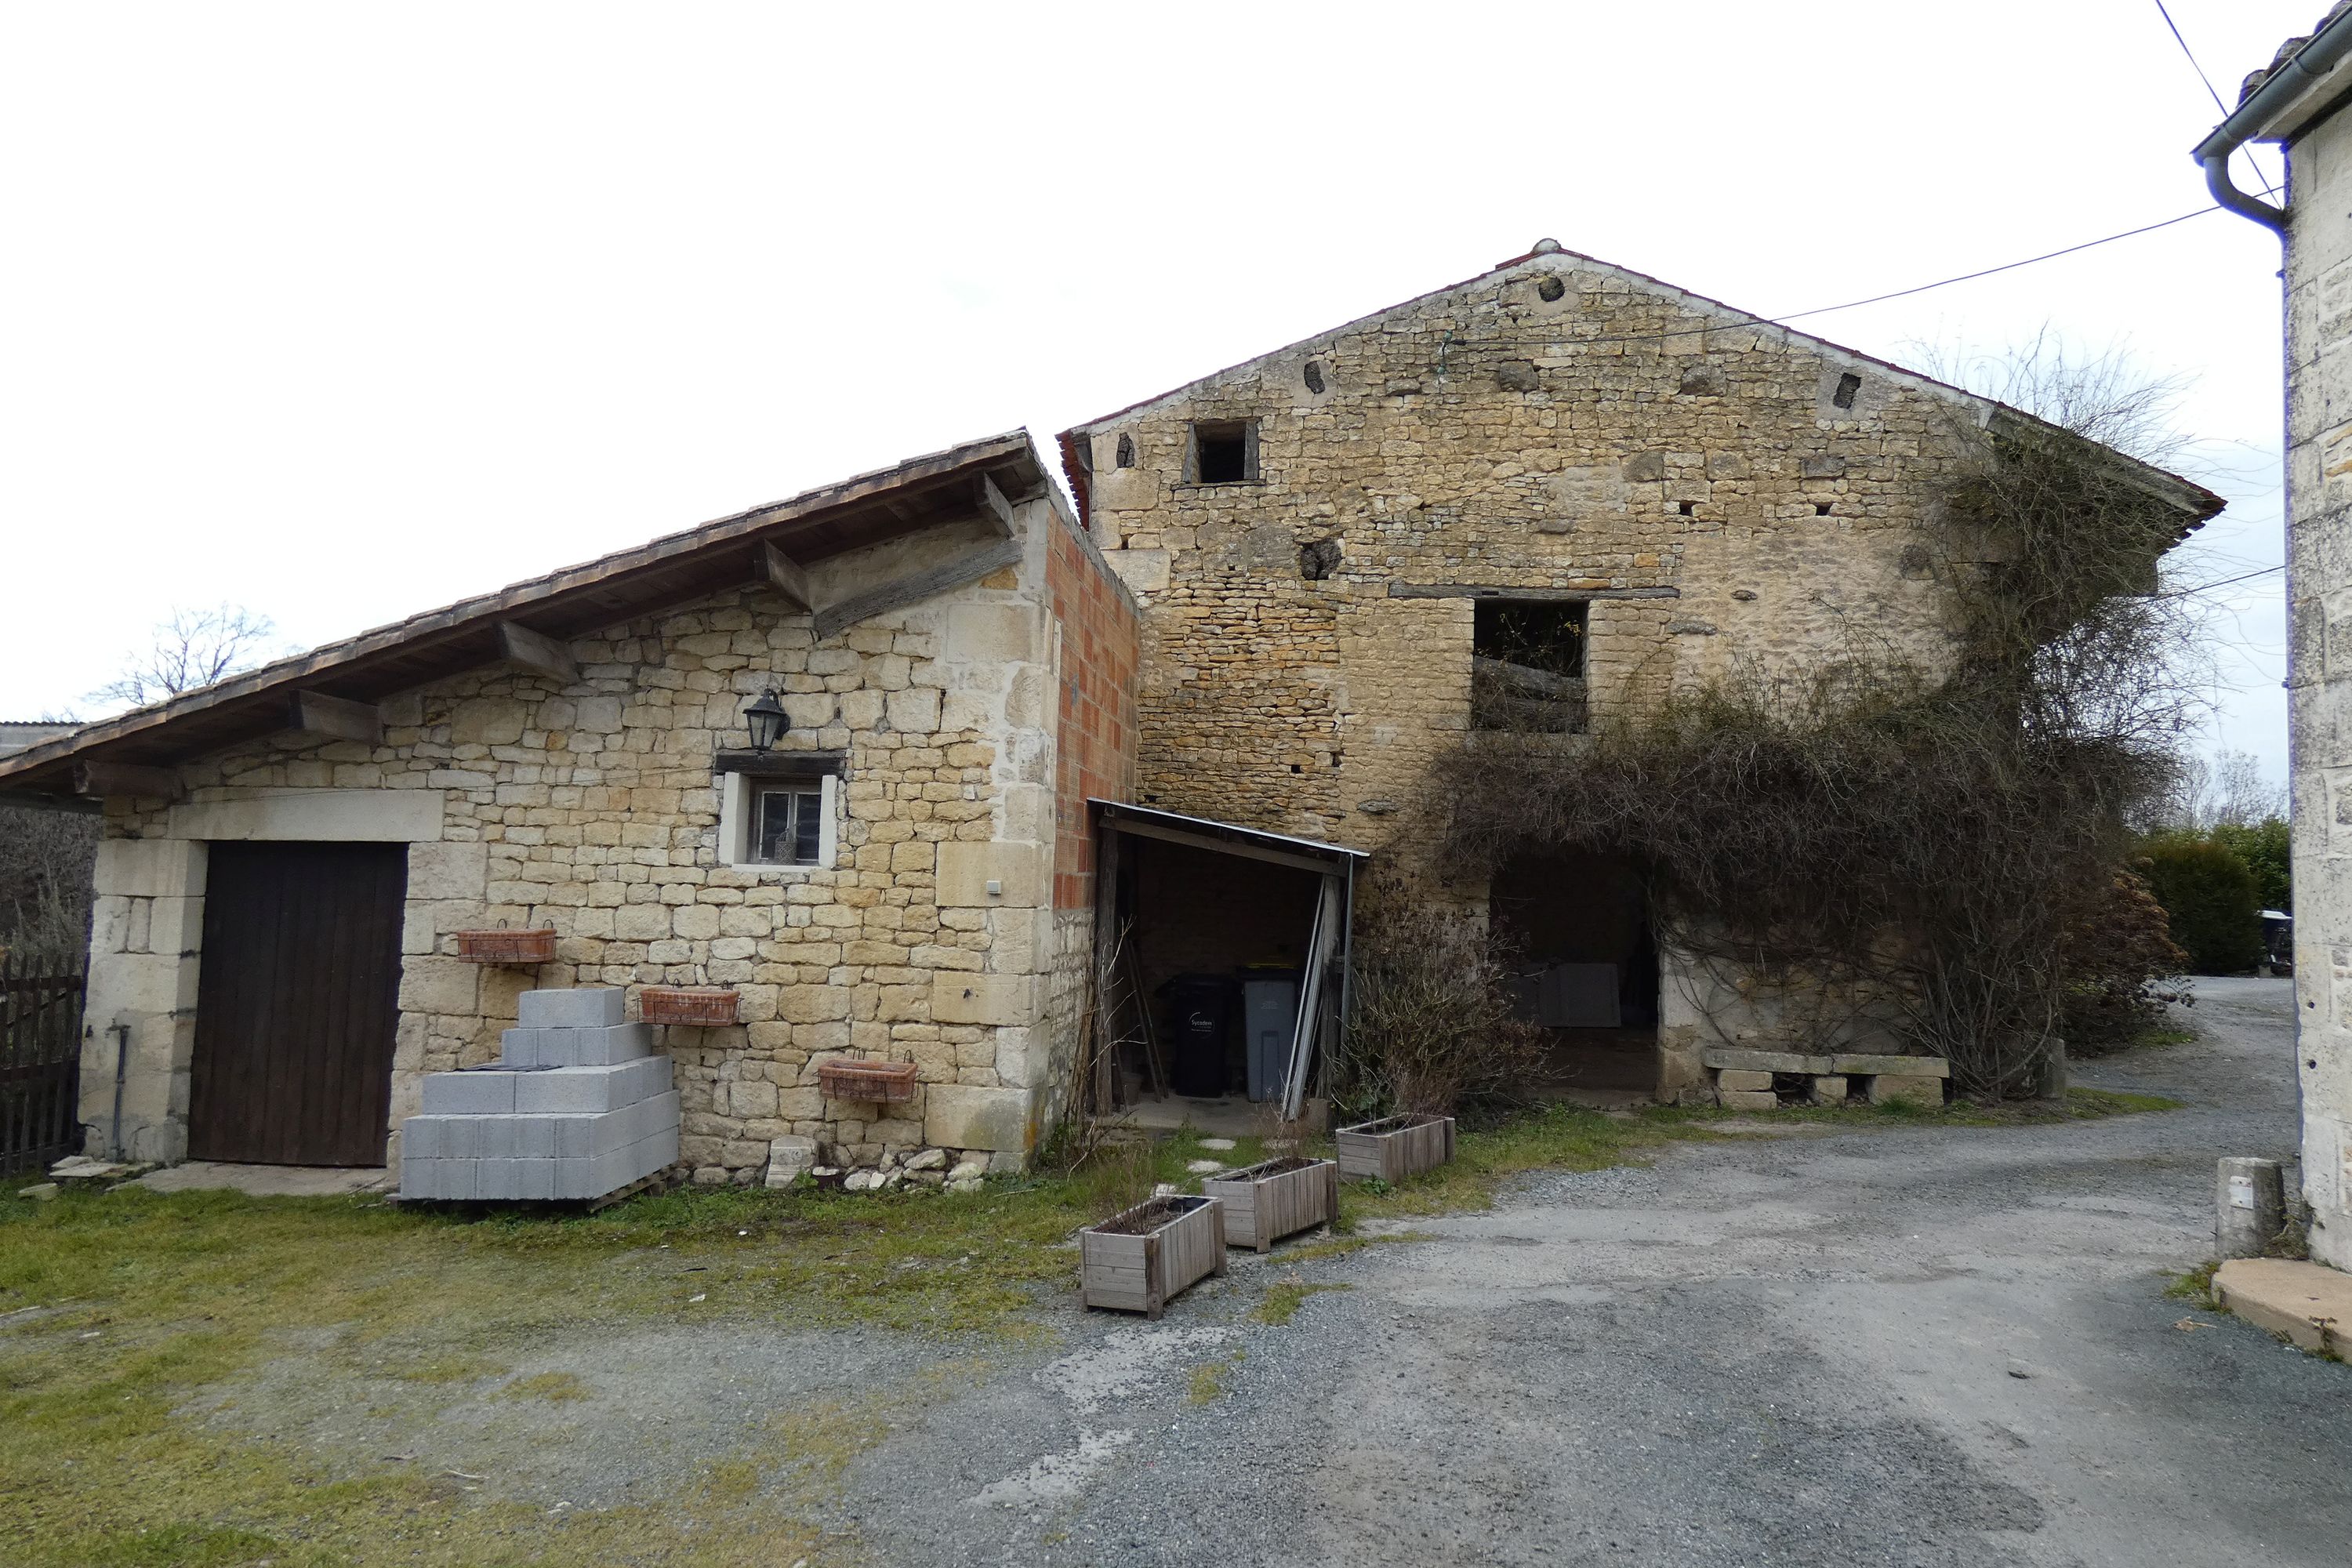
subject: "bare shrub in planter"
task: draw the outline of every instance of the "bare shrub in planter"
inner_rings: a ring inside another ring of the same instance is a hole
[[[1080,1232],[1082,1299],[1086,1306],[1141,1311],[1157,1321],[1165,1303],[1202,1278],[1226,1272],[1223,1205],[1213,1198],[1175,1194],[1151,1198]]]
[[[1532,1075],[1542,1061],[1546,1039],[1540,1028],[1517,1016],[1509,986],[1508,955],[1504,942],[1475,915],[1416,900],[1392,882],[1370,886],[1354,937],[1354,1014],[1346,1038],[1336,1100],[1357,1115],[1373,1115],[1392,1110],[1447,1113],[1466,1101],[1501,1097]]]
[[[1339,1165],[1335,1161],[1284,1156],[1202,1180],[1202,1193],[1225,1205],[1226,1237],[1230,1245],[1250,1247],[1264,1254],[1280,1237],[1336,1219]]]

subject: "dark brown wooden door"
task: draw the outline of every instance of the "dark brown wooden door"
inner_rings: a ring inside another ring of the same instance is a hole
[[[406,846],[394,844],[215,843],[208,862],[190,1108],[190,1158],[227,1162],[326,1165],[381,1165],[384,1161],[397,1005]]]

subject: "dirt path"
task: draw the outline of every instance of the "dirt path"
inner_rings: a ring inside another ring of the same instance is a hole
[[[2194,1016],[2204,1039],[2082,1071],[2083,1081],[2187,1100],[2184,1110],[2052,1128],[1883,1131],[1675,1148],[1654,1168],[1531,1179],[1488,1214],[1424,1224],[1432,1239],[1305,1271],[1352,1289],[1310,1298],[1286,1328],[1244,1316],[1281,1266],[1254,1265],[1151,1326],[1078,1320],[1062,1355],[996,1373],[904,1426],[845,1472],[856,1529],[881,1559],[920,1562],[1780,1564],[2341,1564],[2352,1524],[2352,1370],[2310,1360],[2164,1295],[2165,1274],[2207,1257],[2212,1160],[2223,1153],[2287,1154],[2294,1127],[2289,984],[2208,981]]]

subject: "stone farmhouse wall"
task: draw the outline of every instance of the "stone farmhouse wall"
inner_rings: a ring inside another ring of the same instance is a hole
[[[1228,371],[1074,432],[1094,533],[1144,606],[1139,798],[1144,803],[1366,847],[1436,889],[1449,878],[1419,847],[1423,782],[1433,758],[1471,729],[1473,598],[1408,595],[1450,585],[1589,594],[1587,672],[1595,725],[1639,713],[1679,686],[1733,675],[1801,678],[1839,658],[1896,656],[1935,665],[1947,650],[1926,542],[1939,482],[1990,406],[1884,364],[1751,321],[1710,302],[1585,258],[1544,253]],[[1193,483],[1187,447],[1195,422],[1250,422],[1257,472],[1238,482]],[[1692,1047],[1706,1023],[1670,977],[1666,1036]],[[1743,1018],[1732,1032],[1752,1041],[1769,1027]],[[1483,906],[1482,887],[1451,891]]]
[[[183,766],[184,801],[142,811],[110,802],[99,869],[89,1016],[134,1020],[126,1128],[134,1158],[184,1155],[207,842],[255,837],[391,839],[410,844],[392,1121],[415,1113],[423,1075],[494,1058],[522,989],[574,984],[716,984],[735,988],[740,1022],[732,1027],[666,1031],[684,1109],[683,1156],[706,1184],[756,1179],[777,1136],[810,1136],[842,1163],[873,1163],[888,1149],[936,1146],[1016,1168],[1034,1144],[1071,1039],[1045,1005],[1050,976],[1085,968],[1091,927],[1061,927],[1054,900],[1058,864],[1085,864],[1060,819],[1072,681],[1100,707],[1098,682],[1118,673],[1116,624],[1132,607],[1054,500],[1018,508],[1026,559],[967,587],[814,639],[809,616],[766,587],[745,587],[572,642],[577,682],[494,666],[392,699],[381,745],[282,736]],[[742,707],[769,685],[780,691],[793,725],[785,746],[847,753],[831,866],[732,868],[721,863],[714,751],[742,744]],[[919,1063],[921,1086],[912,1103],[884,1108],[822,1097],[817,1065],[845,1051]],[[486,967],[456,957],[452,931],[491,925],[554,927],[559,958],[534,970]],[[1118,776],[1132,728],[1072,736],[1083,779]],[[82,1117],[100,1137],[107,1110],[93,1088]],[[84,1083],[112,1089],[111,1047]],[[1075,631],[1056,618],[1074,605],[1090,619]]]

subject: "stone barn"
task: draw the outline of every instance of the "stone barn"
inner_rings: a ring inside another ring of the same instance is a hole
[[[1936,668],[1947,653],[1940,589],[1923,542],[1968,431],[2004,422],[2050,431],[2013,409],[1547,242],[1488,272],[1211,375],[1064,433],[1065,468],[1085,527],[1142,605],[1138,804],[1371,850],[1390,872],[1510,926],[1524,944],[1524,1006],[1554,1031],[1560,1081],[1588,1090],[1671,1099],[1706,1089],[1704,1047],[1794,1046],[1774,1008],[1660,951],[1631,867],[1573,858],[1529,859],[1466,887],[1430,853],[1419,802],[1433,757],[1486,730],[1551,731],[1571,752],[1593,721],[1640,712],[1679,687],[1734,673],[1802,674],[1846,655],[1856,637]],[[1124,893],[1150,974],[1283,962],[1312,891],[1296,879],[1175,865],[1164,855]],[[2222,506],[2211,492],[2111,453],[2116,480],[2157,495],[2188,531]]]
[[[707,1184],[756,1179],[778,1140],[811,1139],[843,1162],[872,1164],[886,1148],[933,1147],[1003,1168],[1022,1164],[1059,1109],[1093,938],[1089,797],[1124,797],[1133,774],[1134,603],[1052,488],[1025,433],[924,458],[440,609],[0,758],[0,791],[103,812],[81,1083],[89,1151],[141,1160],[394,1165],[425,1075],[495,1058],[525,990],[597,986],[725,992],[727,1020],[663,1031],[682,1106],[682,1157]],[[899,1065],[889,1099],[828,1096],[824,1068],[845,1060]],[[753,744],[745,712],[772,690],[789,727],[765,748]]]

